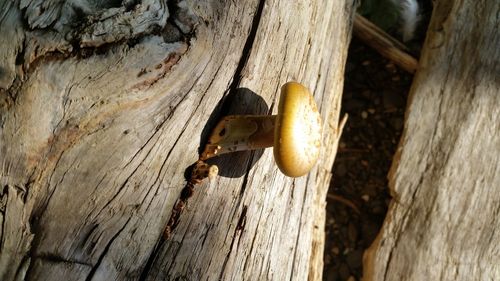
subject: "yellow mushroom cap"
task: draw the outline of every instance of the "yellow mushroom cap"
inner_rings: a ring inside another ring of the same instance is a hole
[[[314,98],[306,87],[296,82],[289,82],[282,86],[280,99],[274,134],[274,154],[275,160],[280,170],[286,175],[290,177],[299,177],[309,172],[316,162],[318,158],[321,145],[321,137],[322,131],[321,118],[316,105]]]

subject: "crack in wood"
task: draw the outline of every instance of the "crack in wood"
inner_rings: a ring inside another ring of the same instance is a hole
[[[106,256],[111,246],[116,239],[129,223],[132,217],[130,216],[124,224],[113,236],[109,241],[107,245],[105,246],[103,251],[99,257],[96,263],[96,264],[93,265],[91,270],[89,274],[86,279],[86,281],[91,281],[96,272],[99,267]]]
[[[2,192],[0,195],[0,216],[2,217],[0,229],[0,249],[4,248],[4,243],[5,243],[4,239],[5,223],[6,225],[5,213],[8,200],[8,185],[4,185]]]
[[[242,182],[239,194],[239,201],[241,201],[245,192],[247,185],[248,181],[249,173],[252,167],[252,164],[255,153],[256,152],[252,151],[248,161],[246,171],[244,175],[243,182]],[[236,204],[238,205],[241,203],[239,202]]]
[[[249,255],[247,255],[247,256],[244,263],[243,272],[246,272],[249,265],[250,258],[249,260],[250,254],[251,253],[253,252],[256,240],[259,233],[260,223],[262,219],[263,212],[263,208],[261,208],[260,211],[259,217],[257,221],[256,228],[254,232],[254,236],[253,236],[251,244],[249,248]]]
[[[144,267],[139,277],[139,281],[145,281],[148,277],[154,262],[159,253],[160,249],[162,249],[165,242],[165,240],[160,238],[156,245],[152,250]]]
[[[251,52],[252,47],[255,40],[256,34],[262,15],[263,10],[264,8],[265,0],[260,0],[255,14],[253,18],[251,28],[243,48],[242,55],[238,63],[231,83],[228,90],[230,92],[234,92],[240,83],[242,76],[241,76],[244,66],[246,65]],[[175,204],[168,222],[164,232],[164,237],[167,241],[172,234],[172,232],[178,224],[180,216],[181,215],[188,198],[190,198],[194,191],[195,182],[189,181],[188,182],[182,191],[180,197]],[[248,176],[252,161],[250,160],[240,192],[240,199],[244,193],[246,184],[248,180]],[[231,253],[235,237],[233,237],[233,241],[231,243],[230,250],[223,265],[225,265]],[[221,276],[222,276],[225,266],[222,267]]]
[[[196,167],[190,167],[187,169],[192,168],[191,177],[181,192],[181,194],[174,205],[170,217],[164,230],[162,238],[159,239],[156,246],[148,258],[148,260],[140,276],[141,276],[139,280],[144,280],[146,279],[159,252],[163,246],[166,240],[170,240],[172,233],[180,222],[180,217],[185,208],[188,200],[194,193],[194,186],[201,183],[201,181],[196,175],[197,172]],[[206,165],[206,164],[200,161],[193,165],[199,164]]]
[[[179,52],[173,52],[168,55],[163,61],[163,62],[157,65],[156,68],[160,72],[155,76],[145,80],[133,86],[132,86],[131,90],[144,90],[152,86],[165,77],[169,73],[172,68],[181,58],[184,54],[188,52],[189,48],[189,44],[185,44],[187,45],[179,50]],[[143,72],[143,69],[137,76]]]
[[[220,274],[218,280],[223,280],[223,276],[227,265],[227,263],[233,251],[233,247],[236,240],[238,240],[238,245],[239,247],[239,242],[246,223],[246,220],[247,206],[243,206],[243,208],[239,219],[234,231],[234,233],[232,236],[231,243],[229,247],[229,250],[227,254],[221,267]]]
[[[52,263],[62,263],[72,265],[70,264],[75,264],[82,265],[88,267],[92,267],[92,264],[88,262],[81,261],[67,258],[63,257],[63,256],[52,253],[41,253],[43,254],[38,254],[31,257],[32,262],[33,261],[37,259]]]
[[[239,219],[237,225],[236,230],[239,231],[243,231],[245,227],[246,223],[246,217],[248,206],[244,205]]]
[[[206,225],[206,231],[204,232],[202,238],[201,247],[202,249],[205,244],[208,237],[208,235],[213,228],[214,225],[212,224],[208,224],[210,225]]]
[[[240,83],[242,78],[242,73],[243,69],[247,63],[251,53],[257,32],[262,16],[263,11],[265,2],[265,0],[260,0],[253,18],[251,28],[246,40],[243,48],[241,57],[236,68],[235,72],[233,76],[232,82],[229,87],[229,92],[235,92]]]
[[[0,115],[0,128],[3,129],[6,120],[6,116],[3,112],[7,112],[17,101],[17,95],[21,88],[22,82],[20,77],[16,76],[11,84],[6,89],[0,88],[0,112],[2,112]],[[0,66],[0,78],[3,74]]]
[[[82,241],[81,245],[83,245],[80,247],[84,248],[85,244],[89,243],[89,247],[87,247],[87,251],[93,251],[95,248],[96,242],[91,241],[91,237],[98,228],[99,227],[99,223],[94,223],[96,224],[93,224],[85,235],[81,240]]]
[[[49,193],[47,197],[42,200],[44,201],[37,203],[40,205],[36,208],[34,208],[31,216],[29,222],[33,233],[36,233],[38,228],[38,223],[40,219],[44,213],[46,211],[52,197],[54,195],[58,185],[61,184],[70,168],[72,168],[77,160],[75,157],[74,161],[67,168],[63,173],[59,182],[52,187],[52,190],[50,190],[50,186],[52,181],[52,178],[58,166],[59,161],[61,160],[63,155],[66,150],[62,150],[56,162],[52,168],[50,172],[50,176],[48,177],[47,186],[47,192]],[[33,245],[33,249],[36,249],[38,243],[34,239]]]
[[[168,240],[172,232],[178,224],[180,216],[188,200],[194,192],[194,188],[197,183],[198,185],[197,179],[193,177],[195,172],[194,167],[200,162],[198,162],[187,168],[186,170],[193,168],[192,172],[189,179],[185,186],[181,191],[181,194],[174,205],[171,215],[168,221],[164,231],[163,237]],[[159,172],[155,181],[153,184],[155,184],[159,181],[161,172],[162,171],[174,148],[182,136],[182,134],[180,134],[175,141],[172,147],[169,151],[159,170]],[[201,104],[206,92],[204,92],[198,104],[195,109],[197,111]],[[190,116],[181,131],[184,132],[192,117],[194,116]],[[177,105],[181,104],[179,102]]]

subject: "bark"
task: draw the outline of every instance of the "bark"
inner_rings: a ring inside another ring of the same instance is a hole
[[[180,1],[150,0],[100,1],[23,0],[0,1],[0,280],[246,280],[321,279],[326,198],[338,137],[338,119],[344,67],[353,14],[353,1]],[[272,150],[239,153],[218,160],[220,176],[196,187],[168,240],[162,240],[162,233],[186,184],[185,172],[197,159],[208,133],[220,117],[228,113],[274,113],[281,84],[290,80],[300,81],[313,91],[324,120],[323,149],[319,162],[307,176],[295,179],[284,177],[274,164]]]
[[[437,1],[430,24],[418,71],[415,76],[410,95],[404,131],[389,177],[394,197],[386,220],[379,236],[365,255],[365,280],[500,280],[500,116],[500,36],[498,32],[500,5],[498,1],[480,1],[459,0],[455,1]]]

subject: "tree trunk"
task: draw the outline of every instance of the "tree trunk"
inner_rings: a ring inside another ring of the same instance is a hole
[[[153,0],[95,1],[24,0],[0,2],[0,259],[0,280],[249,280],[320,279],[322,270],[325,203],[338,136],[338,117],[344,65],[353,14],[352,1],[180,1]],[[198,185],[178,219],[168,240],[162,240],[162,234],[186,183],[185,172],[198,158],[200,147],[219,118],[228,113],[275,113],[280,86],[288,80],[299,81],[309,87],[319,105],[324,124],[323,147],[319,162],[307,176],[294,179],[283,176],[274,164],[272,150],[237,153],[217,160],[221,176]]]
[[[365,256],[365,270],[364,275],[366,280],[500,280],[500,78],[500,35],[498,31],[499,23],[500,3],[494,0],[476,1],[465,0],[449,1],[437,1],[420,61],[420,68],[416,73],[410,95],[404,133],[389,176],[394,198],[381,233]]]

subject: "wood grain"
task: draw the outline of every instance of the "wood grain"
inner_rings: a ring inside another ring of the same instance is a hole
[[[10,38],[0,40],[0,227],[0,280],[7,280],[153,280],[242,280],[321,279],[323,253],[325,201],[338,139],[338,120],[345,59],[350,35],[353,7],[352,1],[333,1],[327,4],[314,1],[129,1],[99,3],[95,1],[24,0],[0,2],[0,38]],[[273,113],[280,86],[288,80],[297,80],[309,87],[314,94],[324,120],[323,152],[320,161],[309,175],[294,180],[283,176],[274,164],[271,150],[246,153],[219,160],[221,176],[196,188],[170,240],[162,241],[162,232],[185,183],[184,172],[198,157],[199,148],[207,132],[223,114],[238,106]],[[258,106],[250,103],[256,96],[264,103]],[[246,94],[234,99],[243,89]]]

